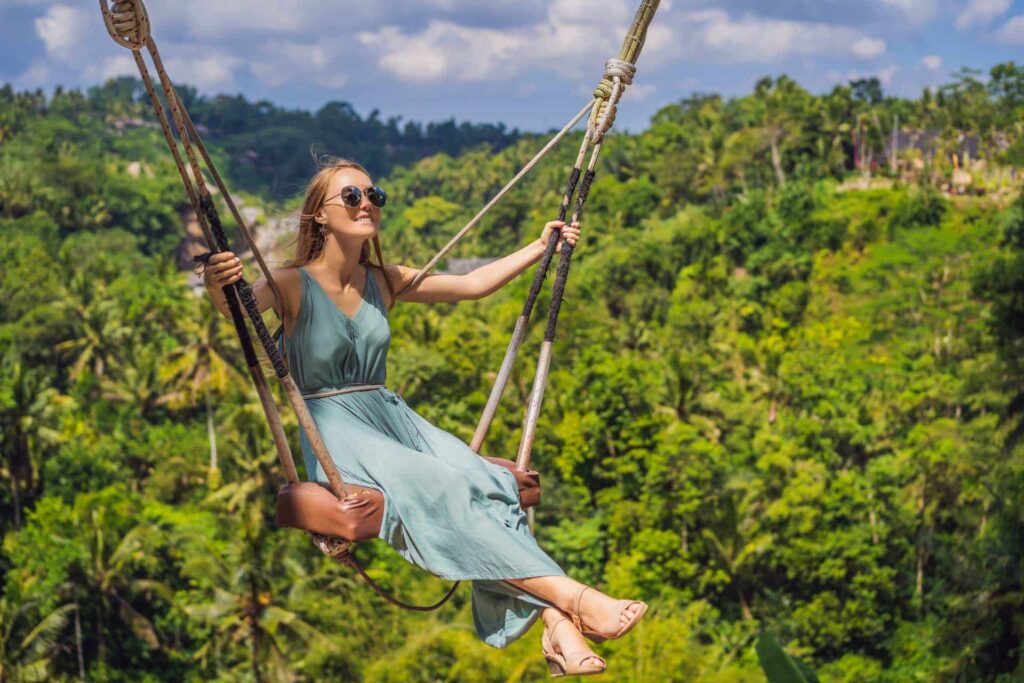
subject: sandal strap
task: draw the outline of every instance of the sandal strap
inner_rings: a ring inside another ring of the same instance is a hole
[[[575,598],[575,608],[569,613],[573,623],[577,630],[583,631],[583,627],[580,612],[583,593],[591,587],[584,585],[578,592]]]
[[[603,658],[591,651],[586,649],[581,649],[566,653],[562,653],[562,656],[567,664],[571,664],[575,667],[579,667],[582,663],[584,661],[591,658],[599,660],[601,662],[601,666],[607,666],[606,662]]]
[[[545,625],[545,630],[548,634],[549,638],[553,635],[554,631],[561,623],[566,622],[570,622],[569,618],[562,617],[552,625]]]

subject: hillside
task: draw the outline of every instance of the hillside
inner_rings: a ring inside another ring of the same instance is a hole
[[[765,80],[746,98],[692,97],[663,109],[641,134],[613,136],[603,157],[569,284],[534,454],[546,490],[536,517],[539,542],[571,575],[616,595],[640,595],[654,606],[636,636],[600,647],[625,681],[762,681],[752,641],[768,629],[828,681],[1020,680],[1024,454],[1021,445],[1024,206],[1008,170],[1018,159],[1010,121],[1021,104],[1015,90],[962,80],[916,101],[884,97],[876,84],[860,82],[815,96],[784,77]],[[541,680],[547,677],[535,632],[501,652],[484,647],[472,635],[468,590],[432,616],[392,610],[348,572],[320,557],[301,534],[273,527],[273,500],[282,476],[231,329],[174,265],[185,203],[159,134],[145,126],[117,128],[120,84],[90,93],[0,93],[0,320],[1,533],[0,663],[9,677],[106,680]],[[529,282],[525,275],[482,302],[394,308],[388,384],[426,419],[466,440],[472,433]],[[392,193],[381,234],[386,258],[414,265],[424,262],[536,149],[538,138],[523,134],[499,151],[477,145],[395,165],[378,180]],[[457,256],[496,257],[535,237],[556,211],[573,151],[569,142],[476,230]],[[489,455],[513,456],[543,323],[537,315],[488,443]],[[355,552],[375,577],[403,597],[424,603],[444,590],[380,543],[365,543]],[[906,149],[893,168],[885,163],[885,126],[894,111],[910,128],[943,130],[932,151]],[[241,196],[274,223],[296,200],[278,202],[258,177]],[[235,179],[254,172],[238,166],[236,141],[221,140],[214,153]],[[981,157],[964,154],[961,131],[971,128]],[[969,186],[951,182],[962,167],[972,174]],[[298,451],[297,426],[286,411],[293,450]]]

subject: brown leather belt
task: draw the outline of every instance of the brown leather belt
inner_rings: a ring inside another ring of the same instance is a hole
[[[369,384],[365,385],[353,385],[334,390],[307,394],[301,394],[304,399],[316,399],[329,397],[349,393],[373,390],[381,388],[385,388],[385,385],[377,384]]]

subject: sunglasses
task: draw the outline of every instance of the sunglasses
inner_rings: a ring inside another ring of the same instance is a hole
[[[357,186],[347,186],[341,189],[339,193],[324,200],[324,204],[336,197],[340,198],[343,205],[350,208],[354,208],[360,205],[364,193],[371,204],[379,208],[385,206],[387,199],[387,193],[375,184],[364,189]]]

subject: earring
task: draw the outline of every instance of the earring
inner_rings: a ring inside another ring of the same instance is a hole
[[[326,229],[324,223],[321,221],[317,221],[318,231],[320,237],[326,237]]]

